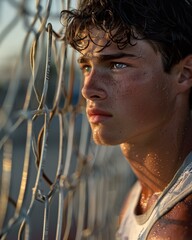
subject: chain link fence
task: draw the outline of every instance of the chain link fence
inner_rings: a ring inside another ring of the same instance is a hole
[[[0,61],[0,239],[44,239],[77,239],[100,239],[111,240],[115,239],[115,233],[117,226],[117,219],[121,205],[126,193],[134,181],[133,175],[122,156],[118,147],[107,147],[95,146],[92,141],[90,129],[85,114],[85,104],[80,93],[81,85],[81,76],[76,66],[76,53],[65,44],[64,38],[65,32],[60,20],[60,12],[64,9],[74,8],[78,3],[77,1],[51,0],[38,0],[34,1],[20,0],[0,0],[0,50],[1,54]]]

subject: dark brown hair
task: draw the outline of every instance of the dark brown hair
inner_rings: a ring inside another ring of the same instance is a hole
[[[105,31],[108,35],[108,41],[103,48],[110,45],[112,42],[116,43],[119,48],[122,49],[129,44],[132,44],[131,39],[145,39],[151,42],[157,51],[161,52],[164,69],[167,73],[171,70],[172,66],[188,55],[192,53],[192,0],[109,0],[82,0],[78,9],[70,10],[65,10],[61,12],[61,20],[66,28],[66,39],[69,44],[78,51],[80,52],[88,46],[90,41],[94,41],[91,37],[91,29],[94,28]],[[86,44],[82,45],[82,40],[85,40],[88,39]],[[192,107],[192,99],[190,95],[190,104]]]

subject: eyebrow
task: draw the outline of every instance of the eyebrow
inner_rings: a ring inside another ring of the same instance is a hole
[[[105,54],[97,56],[87,56],[85,55],[78,58],[77,62],[80,63],[86,63],[92,59],[96,59],[99,62],[103,62],[109,60],[117,59],[126,57],[130,58],[134,58],[139,57],[133,54],[127,53],[121,52],[123,53],[109,54]]]

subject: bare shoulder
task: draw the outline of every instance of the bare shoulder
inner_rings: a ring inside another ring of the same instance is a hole
[[[177,239],[182,240],[191,240],[192,238],[192,194],[191,194],[182,201],[180,202],[171,210],[165,215],[157,221],[155,225],[153,227],[148,237],[148,240],[156,239],[157,240],[162,240],[166,239],[173,240]]]

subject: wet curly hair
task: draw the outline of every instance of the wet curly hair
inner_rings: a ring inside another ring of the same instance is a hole
[[[165,72],[169,73],[172,67],[188,55],[192,53],[192,0],[119,0],[82,0],[78,9],[68,10],[63,10],[61,13],[61,21],[65,27],[65,33],[66,41],[75,49],[80,52],[84,49],[88,47],[90,41],[94,42],[91,32],[93,28],[106,32],[108,36],[108,42],[103,46],[101,46],[101,50],[112,43],[116,43],[120,50],[128,45],[132,45],[132,39],[143,39],[147,40],[151,43],[155,50],[160,52],[162,56],[162,60]],[[190,96],[190,104],[192,108],[192,96]]]

